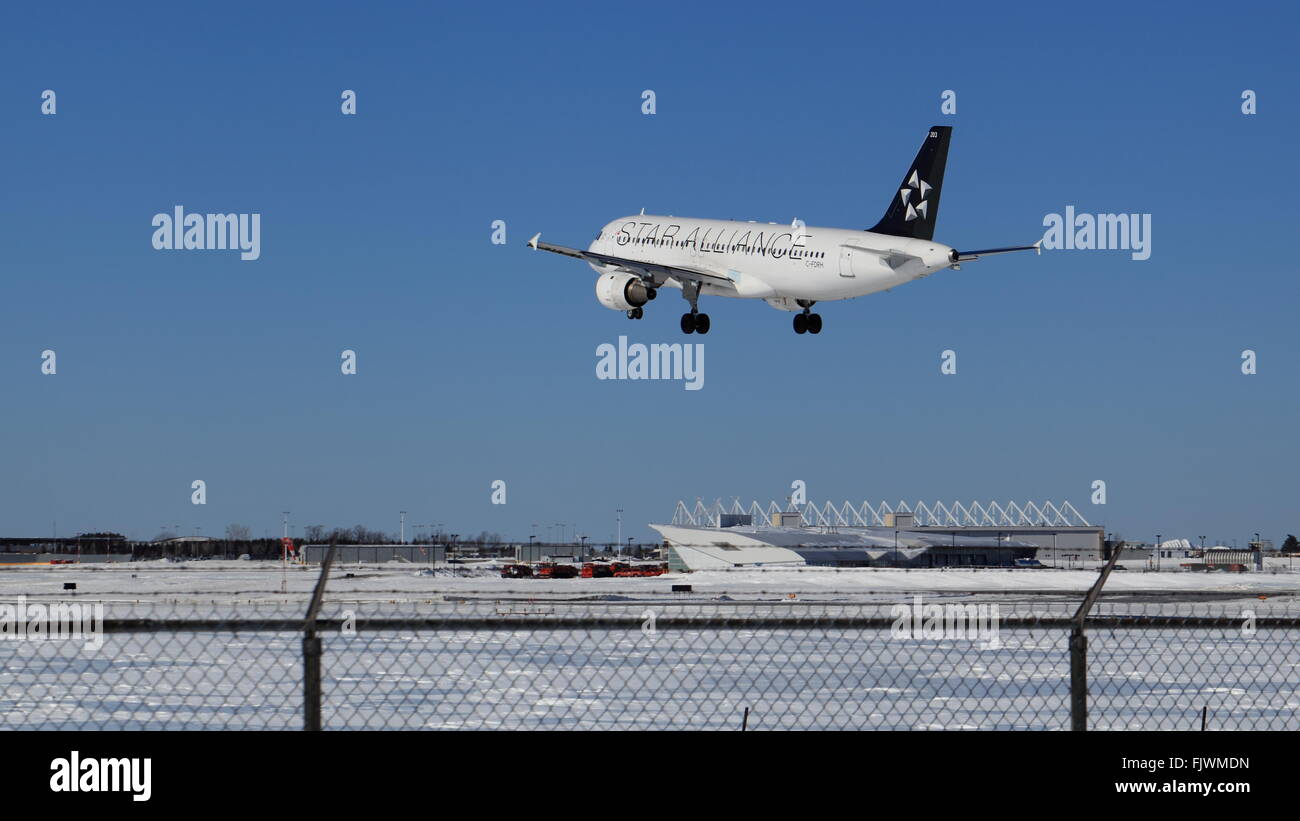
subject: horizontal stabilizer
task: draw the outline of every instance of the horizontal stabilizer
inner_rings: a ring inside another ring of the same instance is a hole
[[[953,262],[961,262],[974,260],[984,256],[1023,251],[1032,250],[1041,255],[1041,240],[1029,246],[1015,246],[962,252],[953,250]]]

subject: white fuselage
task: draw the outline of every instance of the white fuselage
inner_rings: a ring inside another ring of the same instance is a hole
[[[951,266],[951,248],[937,242],[852,230],[752,222],[637,215],[617,219],[605,225],[588,250],[634,260],[706,271],[730,280],[733,285],[704,283],[701,295],[767,299],[775,307],[799,311],[793,300],[823,301],[846,299],[886,290]],[[617,266],[592,265],[600,274],[617,270]],[[668,279],[666,285],[680,288],[680,283]]]

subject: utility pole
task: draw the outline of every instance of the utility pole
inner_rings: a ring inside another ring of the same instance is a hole
[[[405,544],[405,536],[404,538],[405,525],[406,511],[399,511],[399,544]]]

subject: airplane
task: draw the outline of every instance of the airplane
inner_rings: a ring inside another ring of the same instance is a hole
[[[595,290],[599,303],[639,321],[660,287],[678,288],[691,307],[679,322],[682,332],[705,334],[710,330],[710,315],[698,312],[698,299],[704,295],[764,300],[774,308],[795,313],[793,325],[796,334],[821,332],[822,317],[810,309],[819,302],[849,299],[890,289],[984,256],[1030,250],[1041,253],[1041,240],[1033,245],[962,251],[933,241],[952,127],[933,125],[880,222],[868,230],[805,227],[797,218],[788,227],[770,223],[684,218],[641,214],[619,218],[603,226],[586,251],[542,242],[538,233],[529,240],[528,247],[585,260],[599,274]]]

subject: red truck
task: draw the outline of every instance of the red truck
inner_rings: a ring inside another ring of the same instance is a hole
[[[579,569],[571,565],[551,563],[541,563],[537,569],[536,575],[540,578],[551,578],[555,579],[566,578],[576,578],[579,574]]]

